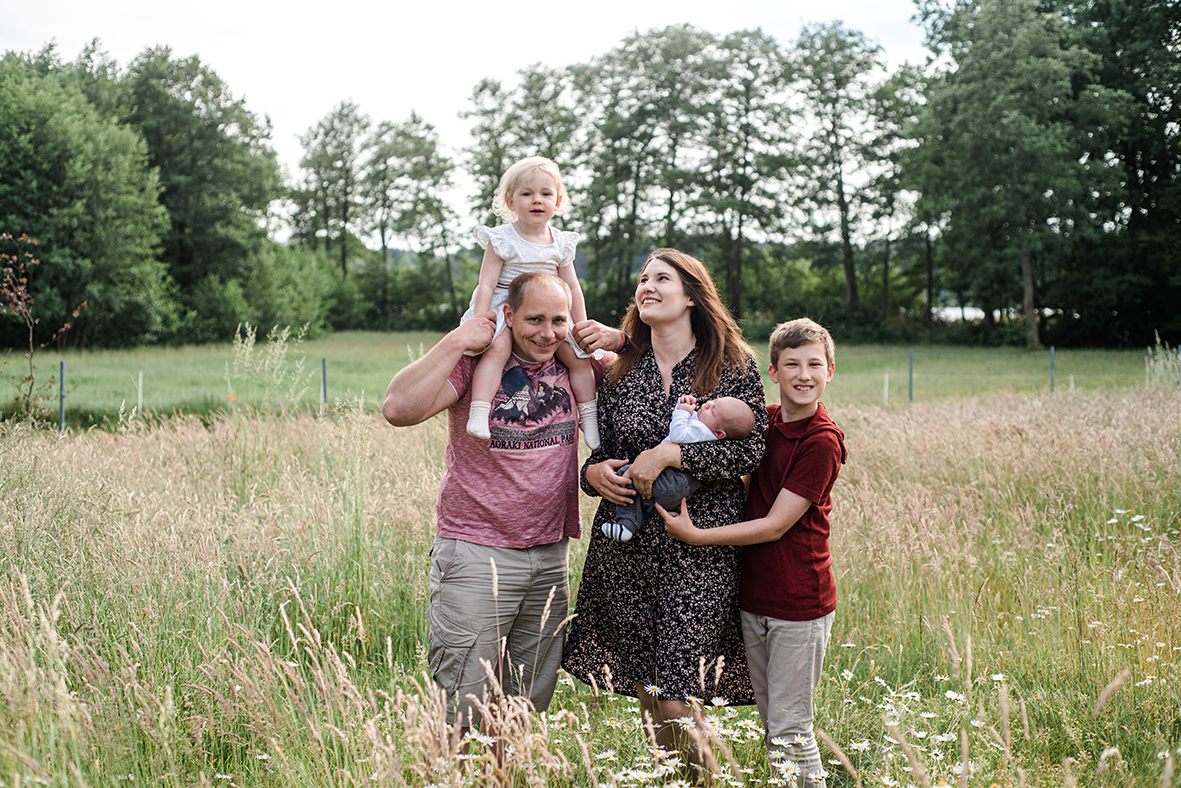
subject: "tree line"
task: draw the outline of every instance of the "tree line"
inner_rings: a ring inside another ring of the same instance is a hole
[[[849,339],[1119,346],[1152,345],[1155,331],[1174,345],[1181,336],[1181,155],[1181,6],[1162,0],[918,0],[931,60],[890,70],[877,43],[839,22],[808,24],[787,44],[754,29],[721,36],[683,24],[634,34],[591,61],[564,68],[533,65],[511,85],[488,79],[475,84],[462,112],[473,128],[467,147],[448,153],[424,117],[374,121],[355,103],[343,100],[303,135],[298,173],[284,179],[271,146],[269,121],[246,107],[208,65],[157,46],[121,67],[93,44],[68,63],[50,46],[36,54],[6,53],[0,65],[0,231],[37,236],[41,261],[31,286],[46,335],[82,301],[88,304],[62,341],[80,346],[224,340],[240,322],[331,329],[447,329],[466,305],[479,265],[470,227],[493,222],[490,197],[503,170],[522,155],[547,155],[562,166],[573,202],[563,227],[581,232],[578,263],[591,316],[613,323],[628,305],[638,263],[657,245],[687,249],[709,264],[730,307],[754,336],[787,316],[811,315]],[[463,206],[453,196],[461,167],[476,187]],[[0,323],[0,345],[19,346],[18,326]],[[981,319],[946,321],[955,308]]]

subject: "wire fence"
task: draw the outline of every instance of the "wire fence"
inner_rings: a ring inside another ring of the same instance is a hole
[[[1006,393],[1049,394],[1080,389],[1116,389],[1149,380],[1181,386],[1181,347],[1146,356],[1110,351],[1058,351],[1052,346],[1043,352],[991,349],[896,348],[855,345],[847,350],[838,349],[837,372],[825,393],[825,400],[832,404],[880,405],[883,409],[907,404]],[[356,396],[361,390],[384,390],[385,384],[397,369],[375,365],[358,369],[357,364],[347,359],[333,365],[340,380],[334,392],[330,390],[330,360],[326,355],[306,371],[306,392],[295,402],[273,404],[311,409],[322,416],[328,413],[331,396]],[[104,392],[88,392],[85,387],[92,380],[99,389],[100,371],[79,360],[84,373],[71,382],[65,360],[59,361],[56,410],[59,430],[65,430],[72,401],[84,400],[83,411],[125,412],[134,400],[133,414],[145,414],[145,369],[129,373],[135,385],[133,401],[124,387],[121,400],[103,402]],[[149,385],[168,386],[176,380],[171,373],[160,370],[147,370]],[[220,396],[212,386],[198,396],[199,409],[214,410]],[[224,392],[224,408],[231,411],[238,403],[238,393],[231,388]],[[769,400],[778,400],[777,386],[763,373]],[[378,403],[367,400],[366,407],[376,408]]]
[[[1167,383],[1181,388],[1181,349],[1169,349],[1167,355],[1103,351],[1059,351],[1053,346],[1042,352],[1011,350],[946,350],[928,347],[900,349],[855,349],[847,353],[838,348],[836,373],[824,396],[829,403],[890,406],[1005,393],[1053,394],[1067,391],[1122,388],[1144,382]],[[767,385],[769,396],[776,396],[769,379]]]

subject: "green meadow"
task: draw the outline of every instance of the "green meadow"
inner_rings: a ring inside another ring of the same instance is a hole
[[[260,404],[265,393],[272,394],[272,405],[291,392],[289,385],[266,390],[267,373],[277,373],[294,385],[294,402],[311,409],[320,402],[322,374],[326,368],[329,400],[364,397],[372,408],[379,402],[391,377],[415,354],[431,347],[441,335],[429,333],[344,332],[298,343],[293,338],[283,344],[284,356],[279,360],[267,351],[275,345],[261,336],[253,346],[245,374],[234,376],[235,348],[233,344],[174,348],[159,347],[118,350],[40,352],[35,358],[38,376],[56,376],[65,362],[66,410],[70,421],[86,424],[138,407],[141,372],[143,376],[142,400],[144,414],[167,415],[178,413],[203,414],[249,402]],[[58,388],[52,390],[52,408],[56,413]],[[24,359],[11,358],[10,367]]]
[[[480,738],[456,755],[438,747],[443,728],[424,672],[428,559],[446,432],[443,417],[409,429],[392,429],[373,410],[391,374],[434,337],[358,334],[305,343],[305,371],[329,357],[330,419],[273,404],[293,383],[266,363],[241,370],[234,411],[224,410],[224,369],[234,349],[66,354],[67,371],[78,370],[71,402],[83,401],[86,375],[108,388],[91,406],[115,414],[104,429],[57,431],[0,421],[0,781],[7,786],[155,785],[168,786],[686,786],[700,781],[677,757],[654,749],[631,699],[564,678],[548,714],[532,714],[506,703],[494,710],[511,757],[499,763]],[[851,457],[834,490],[833,547],[840,601],[815,709],[830,786],[1172,786],[1181,738],[1181,398],[1174,382],[1146,384],[1144,353],[1057,353],[1055,394],[1049,394],[1048,354],[915,348],[915,404],[906,407],[907,348],[838,347],[838,370],[826,401],[846,435]],[[785,785],[792,777],[768,767],[754,709],[713,706],[707,697],[696,719],[683,721],[708,747],[717,785]],[[133,402],[139,368],[145,370],[146,419],[117,418],[119,401]],[[588,534],[572,546],[571,579],[577,587]],[[222,407],[197,416],[167,416],[202,401]],[[152,401],[147,392],[184,389],[190,394]],[[890,372],[891,407],[880,405],[884,373]],[[583,496],[583,522],[589,523],[597,501]]]
[[[57,378],[61,362],[65,363],[67,423],[82,427],[116,420],[121,407],[126,414],[138,406],[141,372],[143,413],[156,415],[205,414],[247,402],[259,402],[268,393],[272,405],[280,402],[314,409],[320,401],[322,376],[326,370],[328,401],[363,397],[367,408],[377,409],[391,376],[411,358],[431,347],[440,335],[432,333],[343,332],[300,343],[285,342],[285,356],[268,370],[285,378],[285,385],[269,391],[263,386],[270,344],[261,336],[254,345],[248,374],[232,376],[236,350],[233,345],[168,348],[145,348],[122,351],[40,352],[36,357],[38,379]],[[1023,349],[914,346],[912,377],[909,347],[876,345],[838,345],[837,374],[825,397],[832,404],[904,406],[910,402],[930,402],[1008,393],[1031,394],[1051,392],[1051,350],[1032,352]],[[1111,391],[1145,382],[1144,351],[1058,350],[1053,353],[1053,393],[1081,390]],[[4,372],[15,371],[23,359],[13,353]],[[55,413],[58,407],[58,386],[54,387],[47,402]],[[752,342],[765,367],[765,340]],[[776,396],[774,386],[765,376],[769,396]]]

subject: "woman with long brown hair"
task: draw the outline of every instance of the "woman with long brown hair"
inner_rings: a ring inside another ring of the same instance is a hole
[[[693,547],[668,537],[659,515],[651,515],[628,543],[609,539],[599,530],[634,494],[650,498],[653,480],[667,467],[679,467],[703,483],[687,502],[694,524],[713,528],[743,520],[744,490],[741,476],[754,470],[763,454],[767,416],[762,378],[753,354],[719,297],[706,268],[694,258],[677,250],[659,249],[645,263],[623,326],[629,340],[609,369],[598,396],[602,445],[583,465],[583,491],[603,498],[595,518],[563,664],[574,676],[640,698],[643,717],[652,723],[661,746],[686,750],[695,762],[699,755],[674,721],[692,715],[692,698],[735,705],[753,704],[737,605],[740,553],[735,547]],[[732,395],[750,404],[756,423],[748,438],[687,444],[663,443],[678,399],[692,393],[701,402]],[[622,477],[615,471],[629,462],[631,466]]]

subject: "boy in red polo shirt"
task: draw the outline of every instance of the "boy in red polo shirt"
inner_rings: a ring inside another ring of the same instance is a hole
[[[842,431],[832,422],[819,398],[835,373],[834,344],[828,330],[805,317],[778,325],[770,338],[770,378],[779,385],[780,403],[768,406],[767,448],[762,461],[750,478],[744,522],[711,529],[694,528],[685,507],[676,515],[660,508],[670,535],[691,544],[744,545],[740,603],[744,638],[751,677],[771,759],[783,773],[809,788],[824,785],[825,774],[813,731],[812,695],[817,687],[837,602],[829,541],[832,487],[847,456]]]

